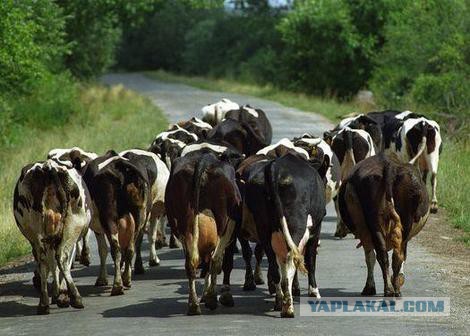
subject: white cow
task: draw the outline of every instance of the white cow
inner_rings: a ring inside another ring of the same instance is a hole
[[[240,108],[238,104],[226,98],[224,98],[219,101],[215,103],[206,105],[202,109],[203,121],[207,122],[213,126],[215,125],[224,119],[225,115],[228,111],[234,110],[238,110]]]

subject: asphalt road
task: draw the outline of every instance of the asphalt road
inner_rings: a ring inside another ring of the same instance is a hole
[[[94,284],[98,271],[98,256],[94,238],[91,243],[92,249],[92,265],[87,268],[79,267],[73,271],[73,276],[84,299],[85,310],[76,310],[72,308],[61,309],[51,306],[51,314],[47,316],[35,316],[39,296],[33,289],[31,280],[33,264],[29,263],[0,271],[0,335],[93,335],[220,334],[231,334],[310,335],[314,334],[387,335],[468,335],[468,321],[454,314],[449,317],[301,317],[296,304],[296,319],[281,319],[278,312],[272,312],[273,298],[269,296],[266,286],[259,286],[254,292],[242,292],[244,270],[241,255],[236,255],[235,269],[232,274],[232,289],[235,301],[235,308],[220,307],[214,311],[209,311],[203,307],[201,316],[186,316],[188,287],[184,269],[182,250],[158,250],[162,265],[147,270],[146,274],[134,277],[132,287],[122,296],[110,297],[110,288],[95,288]],[[167,83],[149,79],[139,74],[114,74],[103,77],[103,82],[109,84],[122,84],[147,96],[165,112],[171,122],[199,115],[201,106],[226,97],[242,104],[247,103],[265,110],[273,125],[274,140],[299,135],[306,131],[319,135],[332,126],[330,122],[318,115],[304,112],[262,99],[229,93],[204,91],[184,85]],[[333,237],[336,214],[331,203],[322,228],[321,245],[317,262],[317,279],[322,296],[359,296],[365,282],[366,270],[362,249],[355,248],[357,242],[350,236],[340,241]],[[404,296],[451,296],[450,289],[439,281],[436,256],[431,256],[423,247],[412,241],[409,247],[405,272],[406,282],[402,292]],[[383,291],[380,270],[377,264],[375,274],[378,293]],[[306,296],[307,288],[306,277],[301,277],[301,294]],[[108,256],[108,274],[112,274],[111,260]],[[144,246],[144,263],[148,260],[148,252]]]

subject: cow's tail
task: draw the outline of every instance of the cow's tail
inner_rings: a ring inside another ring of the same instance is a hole
[[[403,258],[402,251],[403,235],[402,237],[403,228],[400,217],[396,210],[393,195],[393,175],[394,177],[393,168],[389,165],[385,165],[383,172],[383,179],[385,186],[385,203],[386,213],[388,213],[389,223],[383,223],[389,227],[390,237],[391,244],[393,249]]]
[[[290,234],[286,218],[284,214],[281,200],[279,196],[277,172],[275,160],[271,164],[266,167],[267,183],[271,192],[272,200],[274,204],[275,212],[280,220],[281,227],[283,235],[290,250],[292,255],[294,264],[297,269],[306,274],[308,273],[304,263],[304,259],[298,248],[295,244]]]
[[[348,130],[344,130],[344,138],[345,152],[342,164],[341,165],[341,181],[345,180],[350,173],[352,169],[355,165],[356,163],[353,150],[353,145],[352,132]]]
[[[422,136],[421,141],[418,147],[417,154],[408,162],[413,165],[414,165],[416,161],[421,155],[424,151],[426,149],[427,137],[426,138],[427,132],[426,127],[423,127],[423,132]]]
[[[197,268],[199,264],[199,253],[198,249],[199,231],[199,203],[201,184],[202,177],[206,170],[209,165],[209,161],[203,156],[197,163],[194,170],[193,181],[193,200],[194,218],[192,234],[192,244],[190,253],[190,257],[191,263],[194,268]]]

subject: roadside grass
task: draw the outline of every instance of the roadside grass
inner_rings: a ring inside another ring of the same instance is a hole
[[[27,163],[39,160],[44,160],[49,150],[57,147],[62,148],[78,146],[90,151],[102,153],[109,149],[121,150],[138,147],[145,149],[159,132],[167,127],[167,122],[161,111],[148,100],[120,86],[116,86],[109,88],[97,85],[86,85],[79,90],[77,103],[80,107],[79,112],[69,118],[65,125],[45,129],[32,124],[23,125],[17,132],[16,140],[13,145],[0,147],[0,266],[14,258],[31,252],[30,246],[18,229],[14,220],[12,209],[13,190],[22,167]]]
[[[443,147],[438,174],[438,187],[437,194],[439,205],[446,209],[447,218],[442,217],[442,222],[447,221],[453,226],[462,230],[460,240],[470,247],[470,193],[467,189],[470,185],[470,121],[468,117],[457,121],[458,129],[452,124],[452,134],[444,133]],[[375,109],[380,111],[380,107],[357,103],[346,103],[328,99],[280,90],[270,85],[262,86],[244,83],[230,79],[217,79],[179,75],[159,70],[145,72],[149,77],[165,81],[184,84],[211,91],[220,91],[251,95],[275,101],[287,106],[294,107],[304,111],[318,113],[329,119],[334,123],[346,115],[354,113],[368,112]],[[437,117],[441,124],[442,132],[448,132],[446,125],[448,120],[440,119],[438,114],[429,113],[433,118]]]

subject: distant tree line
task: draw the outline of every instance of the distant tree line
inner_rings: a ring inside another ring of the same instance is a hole
[[[469,84],[470,78],[470,24],[468,3],[464,0],[329,0],[298,0],[285,3],[291,6],[269,7],[269,0],[259,1],[244,0],[207,7],[194,7],[190,2],[181,0],[169,0],[156,3],[154,9],[144,14],[143,24],[124,29],[118,56],[118,67],[132,70],[160,69],[187,74],[229,78],[262,84],[269,83],[285,89],[348,99],[361,89],[370,88],[382,105],[399,108],[419,104],[441,112],[468,115],[470,102]]]

